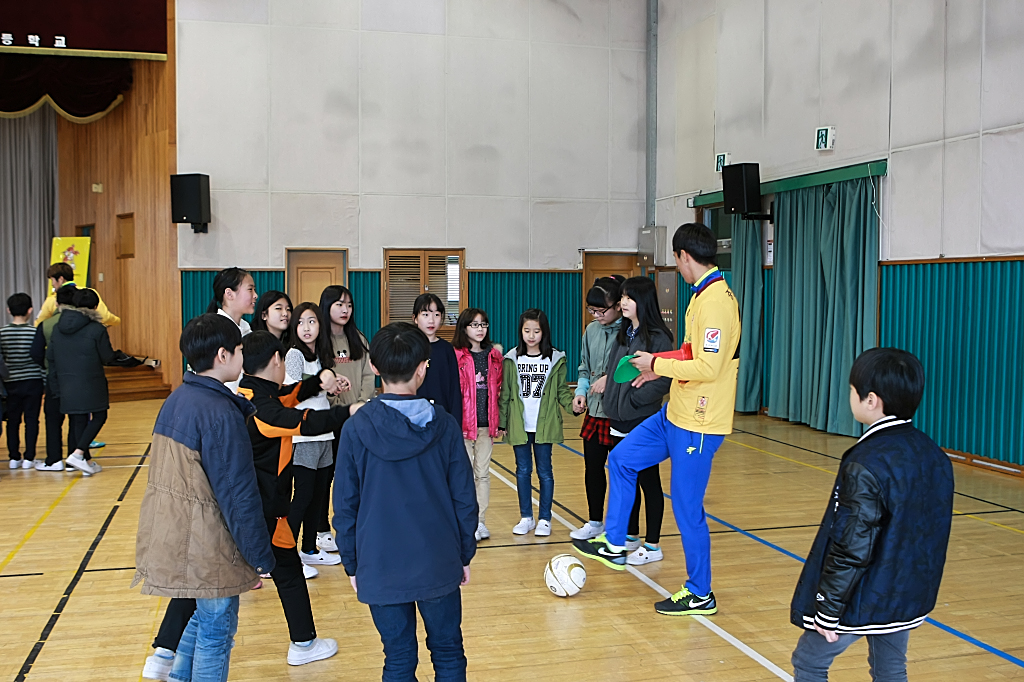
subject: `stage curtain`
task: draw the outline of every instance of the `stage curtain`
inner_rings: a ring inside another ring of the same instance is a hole
[[[877,188],[872,177],[776,194],[773,339],[768,414],[833,433],[856,436],[864,429],[854,420],[848,404],[850,367],[858,354],[875,345],[877,321],[878,238]]]
[[[46,293],[45,271],[48,267],[52,237],[57,236],[57,162],[56,113],[46,107],[28,116],[10,120],[0,119],[0,255],[0,291],[4,299],[15,292],[30,293],[37,313]]]
[[[736,410],[742,412],[757,412],[761,405],[761,339],[763,280],[762,267],[761,222],[744,220],[738,214],[731,217],[732,251],[732,275],[733,289],[738,301],[741,321],[740,358],[737,389]]]
[[[9,118],[28,115],[47,103],[68,120],[79,123],[87,123],[103,116],[123,100],[123,93],[130,89],[132,82],[132,65],[131,60],[83,57],[55,57],[0,53],[0,117]]]

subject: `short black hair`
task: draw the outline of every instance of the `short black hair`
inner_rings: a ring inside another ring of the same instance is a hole
[[[100,300],[98,295],[93,289],[85,288],[76,290],[72,300],[74,307],[86,309],[97,309]]]
[[[443,319],[445,315],[445,308],[444,304],[436,294],[432,293],[425,293],[420,295],[415,299],[413,313],[413,317],[417,317],[420,312],[429,311],[431,304],[435,305],[437,310],[441,315]]]
[[[62,285],[55,293],[55,300],[58,305],[74,305],[74,297],[77,292],[77,288],[73,282]]]
[[[72,281],[74,278],[74,271],[68,263],[61,262],[51,264],[48,268],[46,275],[48,279],[55,278],[62,278],[66,281]]]
[[[425,334],[415,325],[405,322],[394,322],[380,329],[373,337],[369,347],[370,360],[385,383],[404,383],[411,379],[419,365],[430,359],[430,343]]]
[[[272,333],[265,330],[259,330],[251,333],[242,339],[243,353],[243,370],[245,374],[253,375],[265,369],[273,357],[277,355],[284,360],[285,352],[282,342]]]
[[[854,361],[850,375],[850,383],[862,401],[873,391],[882,401],[885,414],[908,420],[913,417],[921,401],[925,383],[925,375],[923,367],[919,359],[909,352],[895,348],[874,348],[864,352]]]
[[[484,310],[477,308],[466,308],[459,316],[456,323],[456,327],[452,342],[453,348],[472,349],[472,343],[467,334],[467,329],[475,320],[477,316],[481,317],[483,322],[489,325],[489,318]],[[488,349],[493,345],[490,337],[489,326],[481,343],[481,349]]]
[[[717,242],[713,233],[707,226],[697,223],[688,223],[680,226],[675,232],[672,239],[672,250],[677,256],[683,251],[688,253],[695,261],[703,265],[712,266],[716,265],[715,258],[717,251]]]
[[[605,277],[597,278],[592,286],[589,290],[586,296],[586,305],[595,308],[609,308],[613,307],[620,302],[621,296],[621,287],[625,279],[622,275],[613,275]]]
[[[7,306],[12,316],[21,317],[27,315],[32,306],[32,302],[31,297],[26,293],[21,292],[11,295],[7,300]]]
[[[553,345],[551,339],[550,325],[547,317],[543,310],[536,308],[531,308],[520,314],[518,321],[518,331],[519,341],[517,347],[517,355],[520,356],[526,355],[528,349],[522,331],[523,327],[526,321],[530,320],[538,322],[541,330],[540,355],[544,358],[553,358]]]
[[[224,348],[233,354],[242,341],[241,332],[231,319],[223,315],[211,313],[207,313],[198,316],[189,321],[181,333],[179,344],[180,351],[194,372],[198,373],[206,371],[212,368],[219,349]]]

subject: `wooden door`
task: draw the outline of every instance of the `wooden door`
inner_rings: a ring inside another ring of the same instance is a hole
[[[385,253],[384,294],[385,310],[384,324],[396,321],[411,320],[415,299],[423,293],[435,293],[445,305],[446,315],[436,335],[450,341],[453,337],[455,323],[460,312],[466,308],[466,283],[464,250],[420,249],[413,250],[387,249]]]
[[[583,259],[583,294],[584,298],[596,279],[613,275],[620,275],[627,279],[641,274],[641,269],[637,262],[637,253],[588,253],[584,250]],[[584,304],[583,313],[583,323],[584,329],[594,318],[588,313]]]
[[[286,249],[286,291],[295,306],[304,301],[319,303],[321,293],[328,285],[347,285],[347,249]]]

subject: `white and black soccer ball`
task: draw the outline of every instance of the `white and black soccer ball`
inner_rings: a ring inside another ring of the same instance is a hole
[[[557,596],[568,597],[576,595],[583,587],[586,581],[586,571],[581,561],[575,556],[568,554],[561,554],[553,557],[549,560],[544,571],[544,577],[545,583],[550,591]]]

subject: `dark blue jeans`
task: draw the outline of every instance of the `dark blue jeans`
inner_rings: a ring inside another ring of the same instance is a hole
[[[457,588],[452,592],[438,599],[390,605],[369,605],[372,618],[381,638],[385,655],[385,661],[382,682],[416,682],[415,674],[418,661],[418,644],[416,636],[416,611],[418,607],[427,634],[426,645],[430,653],[435,675],[434,682],[466,682],[467,659],[464,652],[461,628],[461,590]]]
[[[860,638],[860,635],[840,634],[837,642],[831,644],[821,635],[815,631],[804,631],[792,655],[791,661],[794,667],[794,682],[828,682],[828,670],[834,659]],[[906,659],[910,630],[903,630],[891,634],[867,636],[869,651],[868,660],[871,678],[874,682],[907,682]]]
[[[552,443],[535,443],[535,433],[528,433],[528,440],[526,444],[513,446],[516,462],[517,491],[518,495],[521,517],[533,517],[531,484],[532,480],[533,460],[536,459],[537,473],[539,481],[539,519],[551,521],[552,515],[551,510],[554,485],[552,462]]]

